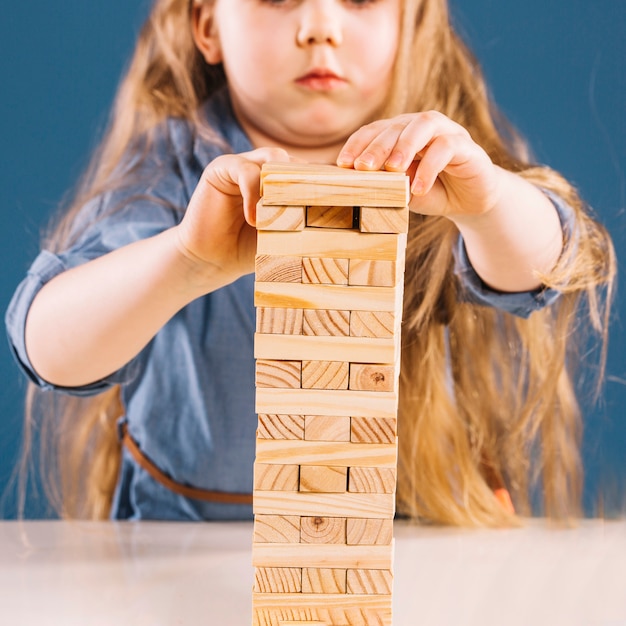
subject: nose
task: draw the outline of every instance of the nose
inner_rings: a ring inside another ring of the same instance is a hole
[[[303,3],[301,17],[297,35],[297,44],[302,47],[317,44],[328,44],[335,47],[342,44],[342,34],[340,9],[337,5],[337,0],[308,0]]]

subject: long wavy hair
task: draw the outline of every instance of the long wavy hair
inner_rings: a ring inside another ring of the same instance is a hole
[[[600,344],[600,370],[605,358],[609,306],[616,262],[609,235],[587,212],[575,189],[553,170],[532,164],[525,144],[494,108],[477,62],[451,27],[446,0],[403,0],[401,34],[391,90],[383,116],[436,109],[464,126],[497,164],[562,197],[576,213],[575,241],[566,241],[563,254],[553,271],[540,279],[563,293],[556,303],[524,319],[462,301],[453,272],[453,248],[459,234],[454,224],[445,218],[411,215],[407,253],[400,390],[399,423],[398,513],[414,518],[455,525],[494,526],[517,523],[493,495],[496,486],[507,485],[519,514],[530,514],[533,491],[538,485],[543,496],[542,512],[556,519],[581,515],[582,470],[580,452],[582,425],[575,391],[577,352],[582,328],[597,331]],[[154,129],[169,115],[187,119],[201,133],[212,134],[198,114],[201,103],[226,82],[221,66],[207,66],[195,46],[191,31],[191,10],[203,0],[155,0],[117,94],[108,128],[71,203],[45,243],[53,251],[64,249],[75,236],[75,216],[88,199],[122,184],[133,173],[119,168],[124,154],[139,137],[147,152]],[[118,388],[88,399],[46,394],[31,386],[28,390],[23,468],[27,468],[32,428],[40,427],[42,473],[49,499],[62,517],[107,518],[122,458],[114,422],[123,412]]]

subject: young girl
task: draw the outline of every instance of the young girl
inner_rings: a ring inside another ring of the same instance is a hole
[[[558,517],[579,513],[581,478],[579,443],[581,426],[571,369],[576,357],[571,344],[584,295],[591,324],[604,333],[602,296],[613,280],[614,260],[609,236],[587,215],[573,188],[551,169],[530,165],[524,146],[493,109],[476,63],[450,27],[445,0],[156,0],[117,97],[110,127],[72,204],[16,292],[6,317],[9,333],[20,363],[33,382],[27,418],[40,414],[51,497],[62,515],[98,518],[233,519],[250,517],[255,435],[253,333],[254,223],[262,163],[297,159],[359,169],[407,171],[411,179],[411,220],[407,255],[399,425],[398,512],[404,515],[451,524],[498,525],[513,522],[513,511],[496,496],[508,489],[517,511],[528,515],[534,484],[541,484],[546,513]]]

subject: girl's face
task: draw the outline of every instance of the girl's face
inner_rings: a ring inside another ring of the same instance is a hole
[[[311,160],[333,160],[342,144],[353,131],[376,117],[386,101],[398,44],[401,0],[216,0],[212,3],[203,3],[194,22],[196,42],[208,63],[223,63],[236,115],[255,146],[282,146],[292,154]]]

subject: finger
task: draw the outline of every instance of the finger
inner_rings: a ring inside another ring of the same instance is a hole
[[[417,168],[411,187],[411,192],[415,195],[425,195],[430,191],[438,177],[451,163],[458,163],[468,160],[470,151],[469,145],[466,137],[459,135],[447,135],[437,136],[421,153],[421,159]]]
[[[407,126],[406,122],[399,121],[383,127],[380,131],[355,159],[353,165],[355,169],[362,170],[377,170],[382,169],[391,154],[397,150],[397,146],[399,139],[405,131]],[[415,154],[415,150],[411,153],[408,152],[402,156],[408,167]]]
[[[383,129],[387,124],[389,120],[381,120],[366,125],[357,130],[347,139],[338,156],[336,162],[340,167],[353,167],[356,158],[361,155],[375,138]]]

